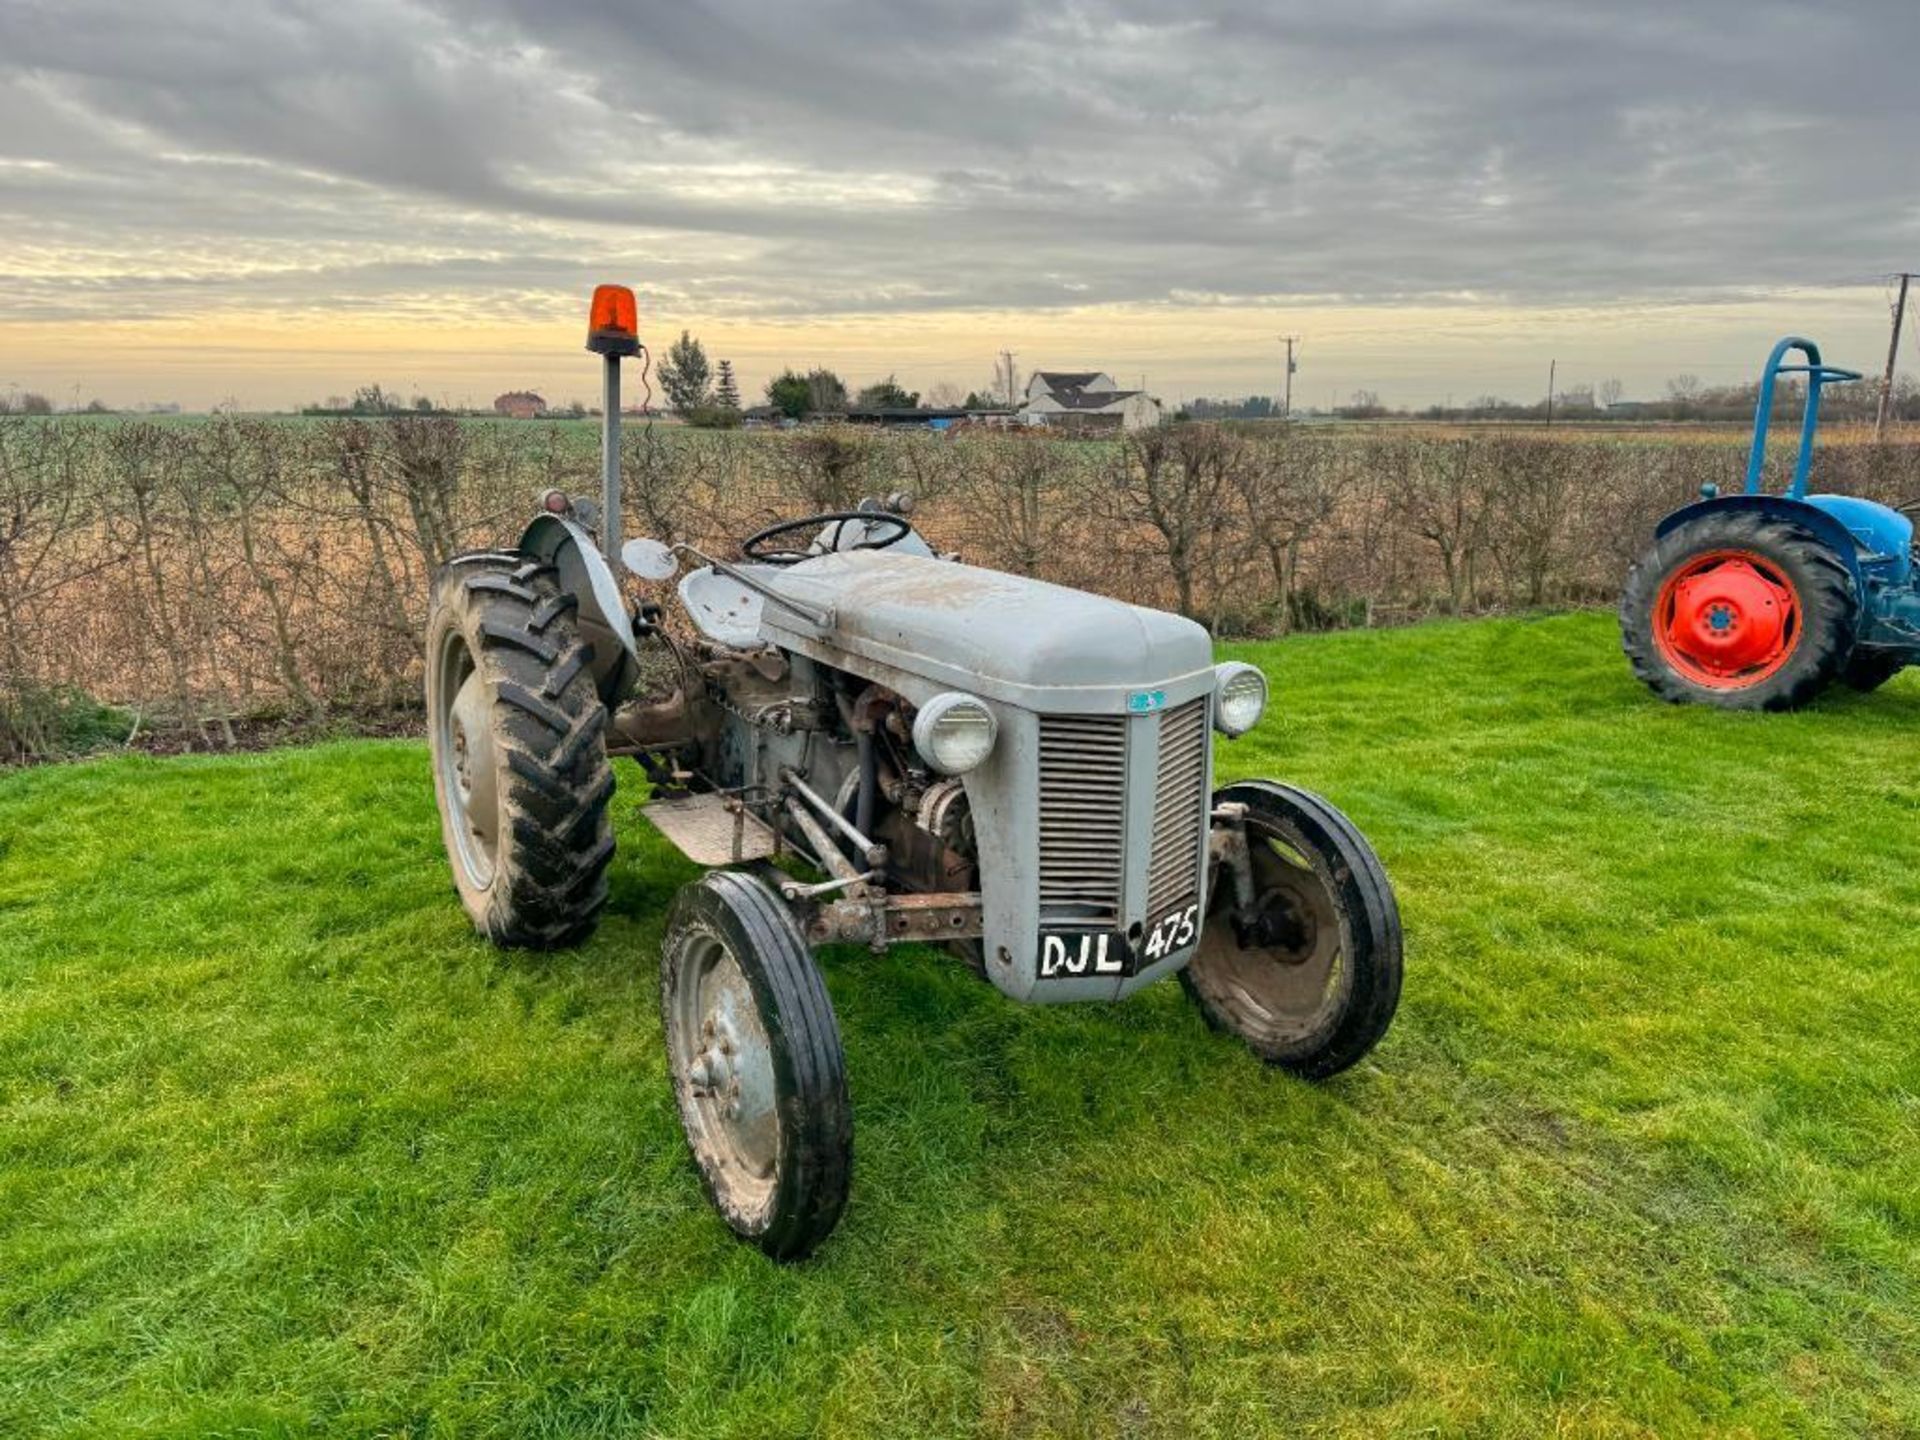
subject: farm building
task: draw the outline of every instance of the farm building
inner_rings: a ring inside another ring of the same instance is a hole
[[[849,424],[879,426],[890,428],[923,428],[943,431],[962,423],[993,425],[1005,425],[1015,412],[998,408],[955,408],[884,408],[852,409],[844,417]]]
[[[1027,400],[1019,411],[1028,424],[1046,424],[1067,430],[1141,430],[1160,423],[1160,401],[1140,390],[1122,390],[1105,371],[1035,371],[1027,384]]]
[[[539,418],[547,412],[548,406],[544,398],[536,393],[527,391],[501,393],[493,402],[493,409],[499,414],[509,418],[522,419]]]
[[[1030,379],[1021,415],[1028,423],[1075,429],[1099,430],[1114,429],[1130,431],[1158,425],[1162,418],[1160,402],[1143,391],[1119,389],[1110,375],[1103,372],[1035,372]]]

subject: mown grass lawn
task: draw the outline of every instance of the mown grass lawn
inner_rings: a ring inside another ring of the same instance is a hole
[[[1223,773],[1281,775],[1331,794],[1374,836],[1398,885],[1410,942],[1401,1018],[1367,1065],[1319,1089],[1265,1071],[1162,986],[1123,1007],[1020,1009],[931,952],[831,954],[826,967],[851,1062],[859,1164],[846,1222],[813,1263],[782,1269],[730,1240],[699,1194],[663,1078],[654,958],[667,899],[693,873],[636,818],[637,772],[623,770],[613,909],[589,947],[554,957],[495,952],[471,935],[449,889],[420,744],[360,743],[229,759],[119,759],[0,778],[0,1433],[879,1435],[1920,1434],[1920,677],[1784,718],[1667,709],[1631,683],[1605,615],[1318,637],[1234,650],[1272,673],[1277,705],[1260,738],[1222,749]]]

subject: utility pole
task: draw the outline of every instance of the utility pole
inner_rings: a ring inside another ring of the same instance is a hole
[[[1898,296],[1893,306],[1890,340],[1885,371],[1877,408],[1874,434],[1876,442],[1882,440],[1892,407],[1892,399],[1897,357],[1910,280],[1915,276],[1910,272],[1899,272]]]
[[[1546,403],[1546,425],[1549,429],[1552,424],[1557,371],[1557,358],[1550,360],[1549,382]]]
[[[1001,356],[1006,372],[1006,382],[1007,404],[1009,409],[1016,408],[1015,395],[1015,381],[1014,360],[1016,353],[1009,350],[1003,349]]]
[[[1302,337],[1294,335],[1276,337],[1286,345],[1287,357],[1285,370],[1284,393],[1281,415],[1283,419],[1290,419],[1292,382],[1297,368],[1295,356],[1295,346],[1301,343]]]

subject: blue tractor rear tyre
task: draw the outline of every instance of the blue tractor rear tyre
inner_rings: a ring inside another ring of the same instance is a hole
[[[1705,511],[1664,533],[1629,573],[1620,605],[1623,648],[1637,677],[1670,703],[1701,703],[1729,709],[1786,710],[1808,703],[1845,671],[1859,628],[1860,600],[1846,560],[1813,531],[1780,516],[1732,507]],[[1723,611],[1730,626],[1761,626],[1783,613],[1789,619],[1766,654],[1744,671],[1735,664],[1716,669],[1708,646],[1690,646],[1689,635],[1712,639],[1703,627],[1707,618],[1720,625]],[[1718,562],[1744,569],[1748,582],[1766,594],[1764,617],[1760,605],[1721,604],[1715,589]],[[1704,583],[1689,596],[1682,592],[1694,579]]]

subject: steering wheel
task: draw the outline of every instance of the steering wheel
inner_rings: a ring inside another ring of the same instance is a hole
[[[815,551],[775,546],[771,542],[781,536],[829,525],[837,525],[829,550],[839,550],[842,531],[848,522],[858,521],[868,527],[868,534],[848,548],[855,550],[878,550],[893,545],[913,532],[910,524],[904,517],[885,511],[865,511],[825,512],[776,523],[749,536],[741,545],[742,554],[750,560],[769,565],[792,565],[817,556]],[[879,539],[872,534],[875,528],[885,532]]]

